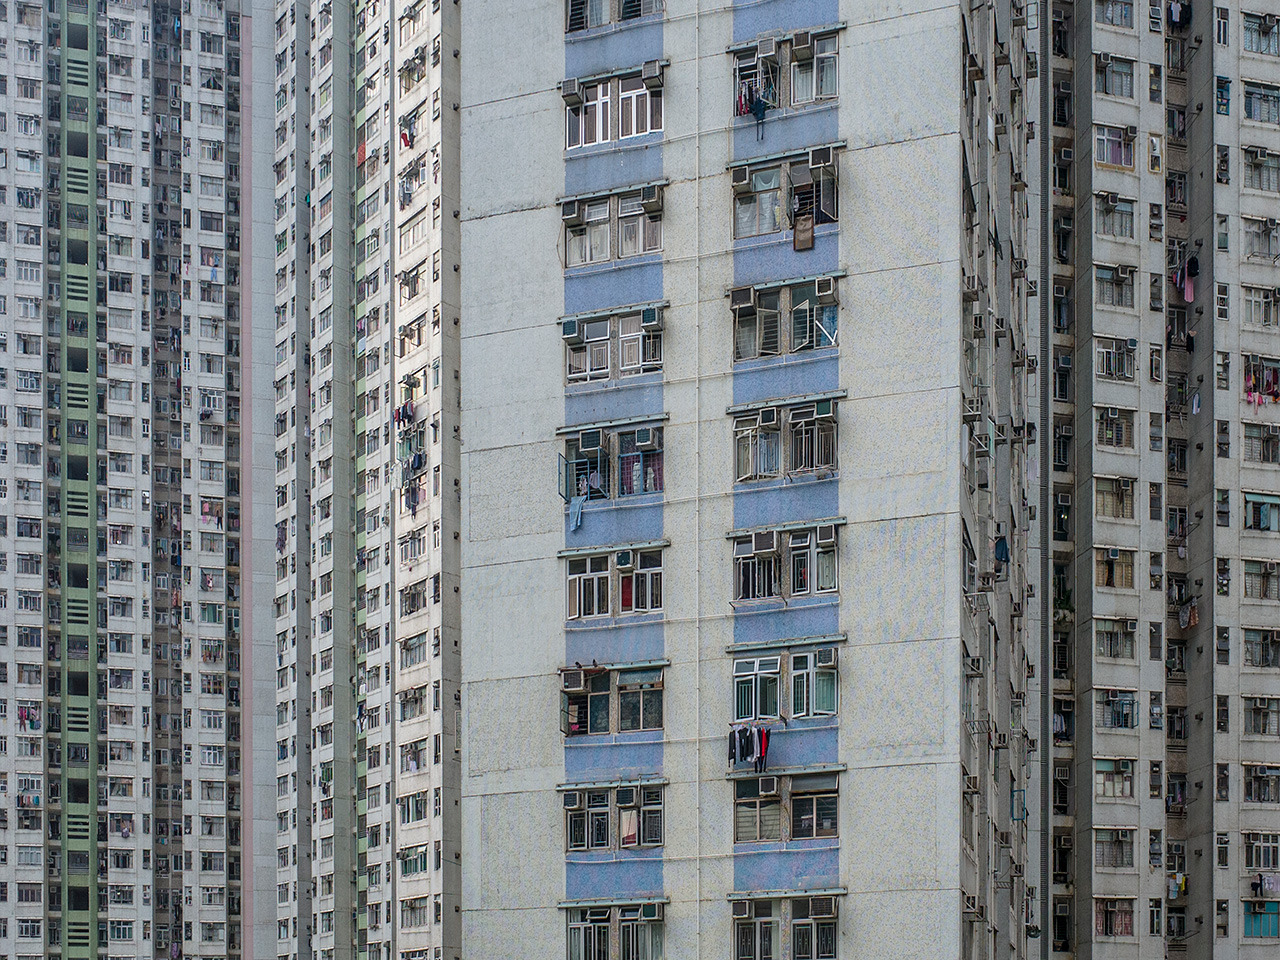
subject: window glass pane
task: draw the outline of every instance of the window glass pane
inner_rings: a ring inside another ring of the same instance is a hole
[[[814,687],[813,698],[815,711],[821,713],[834,713],[836,709],[837,676],[835,671],[818,671],[814,679]]]

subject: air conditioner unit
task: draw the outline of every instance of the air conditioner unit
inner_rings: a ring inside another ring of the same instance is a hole
[[[1072,502],[1072,495],[1069,493],[1059,493],[1057,496],[1057,504],[1060,506],[1070,506]]]
[[[641,919],[649,921],[662,920],[664,913],[664,905],[660,903],[652,902],[641,904],[640,913]]]
[[[1014,878],[1022,878],[1024,872],[1023,865],[1015,862],[1010,864],[1010,876]]]
[[[1064,438],[1069,438],[1073,436],[1074,431],[1073,424],[1069,422],[1065,422],[1058,427],[1058,435]]]
[[[1058,152],[1058,157],[1059,161],[1066,163],[1072,162],[1074,157],[1074,152],[1072,147],[1062,147]]]
[[[585,689],[585,674],[584,670],[574,669],[572,670],[564,670],[562,673],[562,689],[571,692],[577,692]]]
[[[1136,139],[1138,134],[1138,129],[1136,125],[1126,125],[1124,133],[1125,139],[1131,141]]]
[[[732,902],[731,907],[732,916],[736,919],[745,919],[751,917],[751,903],[747,900],[737,900]]]
[[[979,285],[977,276],[965,276],[964,280],[963,297],[966,302],[972,302],[977,300],[979,295]]]
[[[1126,342],[1127,349],[1131,351],[1136,351],[1138,347],[1139,343],[1136,338],[1129,338]]]
[[[816,540],[819,545],[825,545],[834,544],[836,540],[836,528],[834,524],[821,524],[816,529]]]
[[[1098,65],[1109,65],[1112,60],[1111,53],[1101,52],[1096,55]]]
[[[1130,632],[1135,632],[1138,628],[1138,621],[1133,619],[1127,620],[1127,630]]]
[[[837,914],[837,902],[835,897],[831,896],[817,896],[810,899],[810,907],[809,914],[810,918],[834,918]]]
[[[967,677],[976,677],[981,676],[984,672],[984,662],[982,657],[975,657],[969,656],[964,658],[964,670]]]
[[[635,433],[635,442],[637,449],[648,451],[656,450],[658,447],[658,438],[653,428],[638,428]]]
[[[1132,277],[1134,270],[1133,266],[1125,265],[1117,265],[1115,268],[1115,274],[1118,280],[1125,281]]]
[[[661,185],[654,184],[646,186],[641,189],[641,204],[644,211],[650,215],[656,215],[663,211],[664,190]]]
[[[562,203],[562,222],[567,226],[580,226],[583,222],[585,210],[583,204],[576,200],[570,200]]]
[[[809,31],[797,31],[793,38],[791,50],[793,61],[805,61],[813,58],[813,45],[812,36]]]
[[[1277,562],[1273,561],[1269,561],[1264,564],[1265,573],[1276,573],[1278,568]]]
[[[567,810],[575,810],[582,808],[582,793],[579,791],[566,791],[563,795],[563,807]]]
[[[830,167],[834,165],[834,155],[831,147],[826,146],[812,149],[809,152],[808,162],[811,169],[816,169]]]
[[[1106,700],[1112,702],[1120,700],[1120,694],[1118,690],[1106,690]]]
[[[1071,769],[1069,765],[1061,765],[1055,766],[1054,773],[1054,779],[1059,782],[1069,783],[1071,778]]]
[[[562,338],[568,343],[572,345],[582,344],[584,341],[584,325],[580,320],[574,319],[562,320]]]
[[[815,665],[821,667],[833,667],[837,664],[838,656],[837,648],[831,647],[818,648],[815,652]]]
[[[758,59],[771,59],[777,57],[777,42],[776,38],[764,38],[757,41],[756,51]]]
[[[1268,424],[1267,429],[1268,435],[1275,436],[1280,436],[1280,424]]]
[[[963,900],[963,910],[966,915],[973,916],[980,915],[981,909],[976,895],[964,895]]]
[[[975,422],[981,420],[983,412],[981,398],[971,397],[967,397],[964,401],[964,410],[962,416],[963,421],[968,422]]]
[[[1120,552],[1118,548],[1109,548],[1107,552],[1108,559],[1113,560],[1119,560]]]
[[[751,177],[749,168],[744,166],[736,167],[731,170],[731,180],[733,192],[739,195],[749,193],[751,188]]]
[[[561,88],[562,97],[565,103],[569,106],[579,106],[583,103],[582,90],[580,83],[576,78],[569,78],[562,81]]]
[[[998,845],[1004,847],[1009,847],[1012,845],[1011,838],[1011,832],[1009,831],[1000,830],[996,832],[996,840]]]
[[[759,778],[759,794],[762,796],[771,796],[778,794],[778,778],[771,776]]]
[[[994,733],[993,740],[994,749],[1008,749],[1008,733]]]
[[[816,280],[816,296],[819,303],[825,305],[833,305],[837,303],[836,290],[836,279],[833,277],[821,277]]]
[[[656,60],[645,62],[642,68],[642,79],[646,87],[651,90],[658,90],[662,88],[664,83],[664,68],[661,62]]]
[[[753,287],[743,287],[735,288],[730,291],[730,308],[735,311],[753,310],[755,306],[755,292]]]
[[[760,426],[776,426],[778,423],[778,408],[774,407],[768,407],[760,410],[758,414],[758,422]]]
[[[1269,33],[1275,29],[1280,19],[1276,14],[1264,14],[1260,19],[1260,25],[1262,32]]]
[[[615,553],[615,565],[619,571],[629,571],[634,569],[635,562],[633,550],[622,550]]]
[[[602,448],[604,440],[603,432],[598,429],[581,430],[578,435],[578,441],[579,451],[585,453],[598,451]]]
[[[1055,84],[1055,89],[1058,94],[1065,95],[1070,95],[1072,92],[1072,84],[1070,80],[1062,80]]]
[[[812,407],[812,417],[818,419],[829,419],[834,416],[834,401],[830,399],[816,401]]]
[[[973,339],[982,339],[986,337],[986,316],[980,311],[975,311],[972,318]]]
[[[1118,418],[1120,414],[1119,408],[1109,407],[1107,410],[1107,416],[1113,419]]]
[[[626,787],[618,787],[616,791],[616,803],[618,807],[633,807],[638,805],[638,792],[636,787],[632,786]]]
[[[752,543],[753,553],[757,555],[764,554],[769,554],[777,552],[778,546],[778,539],[777,532],[773,530],[755,532],[752,537]]]

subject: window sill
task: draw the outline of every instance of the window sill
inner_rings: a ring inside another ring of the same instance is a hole
[[[792,104],[787,106],[770,108],[765,117],[763,123],[768,124],[770,120],[780,120],[802,115],[820,113],[837,110],[839,106],[839,97],[831,97],[798,104]],[[753,128],[758,122],[751,113],[740,115],[735,115],[733,125],[735,130]],[[804,151],[796,150],[797,154]]]
[[[734,853],[777,852],[799,852],[821,850],[840,850],[839,837],[812,838],[788,840],[734,841]]]
[[[604,746],[661,743],[665,737],[664,730],[654,730],[634,731],[605,734],[583,734],[571,736],[564,735],[565,747],[570,748],[576,745],[595,747]]]
[[[660,129],[650,132],[598,143],[564,148],[564,160],[570,161],[576,158],[585,158],[624,153],[636,148],[660,145],[664,138],[664,130]]]
[[[635,375],[586,380],[566,381],[565,391],[567,396],[578,396],[607,391],[614,391],[631,387],[645,387],[661,384],[663,372],[659,369]]]
[[[666,11],[618,22],[612,21],[608,24],[571,31],[565,30],[564,37],[566,44],[587,41],[617,33],[621,33],[641,27],[662,23]]]
[[[776,366],[788,366],[819,361],[839,356],[838,342],[830,346],[779,354],[734,360],[734,373],[736,374],[769,369]]]
[[[622,258],[617,258],[586,264],[565,267],[565,279],[587,277],[622,268],[634,266],[660,265],[663,259],[661,251],[652,251],[640,255]]]
[[[838,481],[840,476],[838,467],[826,470],[797,472],[778,477],[736,481],[735,486],[735,493],[759,492],[797,485]],[[752,601],[738,601],[743,603]]]
[[[661,860],[663,856],[663,845],[650,845],[611,850],[566,850],[566,863],[574,863],[593,864],[642,860]]]
[[[567,620],[565,624],[566,632],[583,632],[591,630],[618,628],[663,622],[665,618],[664,612],[640,614],[628,614],[612,617],[604,617]]]
[[[731,600],[730,604],[737,615],[744,615],[779,612],[801,608],[808,608],[839,605],[839,597],[838,593],[825,593],[817,596],[807,595],[785,599],[778,597],[744,600]]]
[[[793,244],[792,231],[789,227],[772,233],[743,237],[734,237],[733,242],[734,251],[760,248],[775,245],[785,244],[789,246]],[[815,248],[818,238],[837,235],[839,231],[839,221],[815,225],[814,232]],[[811,251],[797,251],[804,253]]]

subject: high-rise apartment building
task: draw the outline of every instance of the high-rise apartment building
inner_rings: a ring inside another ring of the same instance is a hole
[[[249,638],[267,622],[267,593],[254,589],[255,555],[265,555],[270,532],[246,496],[270,475],[253,415],[266,370],[242,349],[250,323],[267,305],[252,290],[253,184],[244,78],[253,9],[231,1],[10,3],[0,9],[0,614],[0,950],[15,957],[264,957],[275,950],[255,932],[274,907],[253,849],[270,839],[270,796],[252,786],[269,764],[266,740],[251,741],[254,717],[267,706],[254,687],[272,675]]]
[[[1045,548],[1051,555],[1052,766],[1048,808],[1050,908],[1044,947],[1051,956],[1245,958],[1271,955],[1280,936],[1280,592],[1280,513],[1280,422],[1272,405],[1280,396],[1280,266],[1280,35],[1274,3],[1100,3],[1053,3],[1045,34],[1043,119],[1051,222],[1042,282],[1052,324],[1050,365],[1052,454]]]
[[[502,3],[465,4],[462,59],[463,462],[464,946],[469,957],[663,958],[1025,957],[1040,916],[1027,875],[1029,766],[1041,749],[1026,686],[1040,655],[1026,633],[1035,423],[1028,312],[1028,140],[1026,12],[1009,4],[903,4],[891,12],[837,0],[714,4],[691,0],[539,0],[512,17]]]
[[[457,711],[458,695],[458,294],[457,146],[458,8],[436,2],[355,4],[325,1],[308,6],[277,2],[274,33],[276,578],[277,934],[280,957],[439,960],[460,956]]]

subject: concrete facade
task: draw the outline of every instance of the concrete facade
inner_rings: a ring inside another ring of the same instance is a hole
[[[878,9],[840,3],[670,4],[538,4],[508,25],[496,4],[470,4],[464,14],[462,119],[463,399],[463,821],[465,953],[501,957],[516,949],[574,958],[693,956],[1022,956],[1037,910],[1025,884],[1027,762],[1036,740],[1024,730],[1027,497],[1026,225],[1025,18],[1003,5],[978,11],[946,4]],[[751,763],[728,763],[730,724],[754,717],[772,733],[764,784]],[[741,97],[776,73],[762,125]],[[490,158],[521,144],[516,168]],[[608,92],[608,130],[597,105]]]

